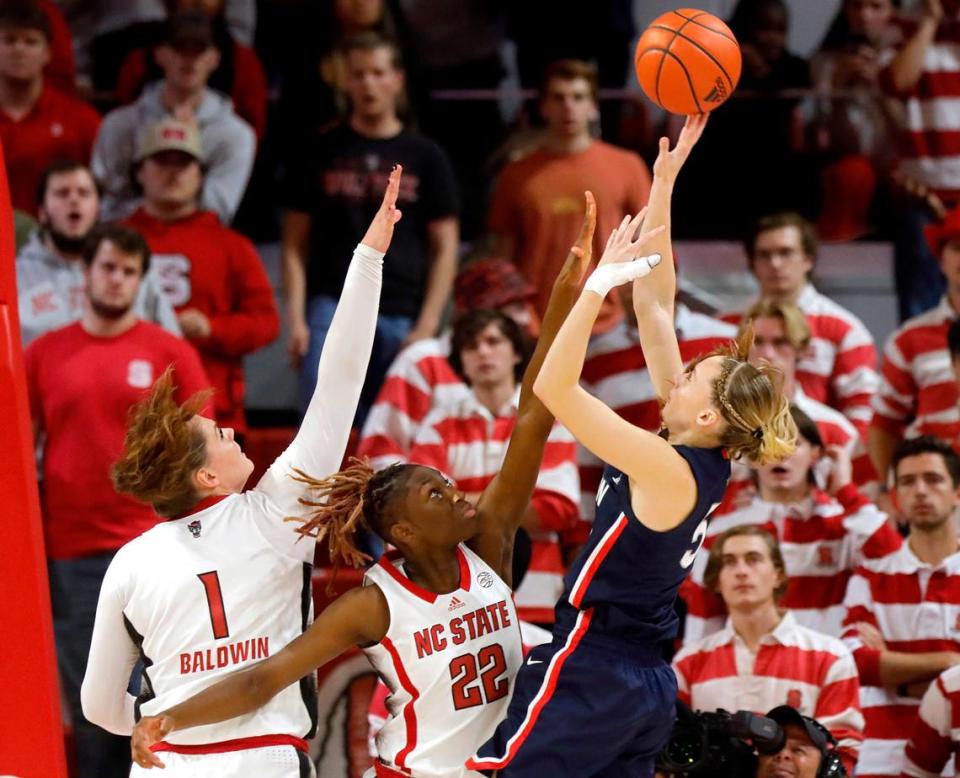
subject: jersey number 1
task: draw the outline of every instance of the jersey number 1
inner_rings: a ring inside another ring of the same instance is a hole
[[[220,584],[217,571],[211,571],[197,575],[205,589],[211,623],[215,639],[225,638],[229,636],[229,632]]]
[[[503,649],[498,643],[482,648],[477,655],[465,654],[454,658],[450,663],[449,669],[452,681],[452,692],[454,708],[458,710],[479,706],[503,698],[509,691],[509,681],[505,678],[500,678],[507,670]],[[474,684],[479,675],[481,683]]]

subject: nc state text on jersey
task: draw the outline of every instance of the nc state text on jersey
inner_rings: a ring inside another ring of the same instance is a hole
[[[448,641],[454,645],[461,645],[467,641],[508,627],[512,624],[505,600],[466,613],[450,620],[447,626],[441,623],[414,633],[415,644],[418,658],[431,655],[435,651],[442,651],[447,647]]]

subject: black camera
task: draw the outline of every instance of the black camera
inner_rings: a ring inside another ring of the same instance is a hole
[[[677,702],[677,720],[668,743],[658,756],[657,769],[669,774],[687,776],[691,778],[754,778],[756,771],[756,753],[775,754],[783,748],[785,741],[783,729],[774,720],[745,711],[730,713],[722,709],[715,712],[692,711],[687,705]]]

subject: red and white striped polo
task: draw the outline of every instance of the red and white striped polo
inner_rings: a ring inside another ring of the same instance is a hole
[[[363,427],[357,455],[369,457],[373,467],[378,470],[395,462],[405,462],[417,431],[430,410],[435,406],[453,403],[469,394],[469,389],[455,372],[448,361],[451,345],[451,333],[449,329],[439,337],[417,341],[400,352],[389,369],[382,387]]]
[[[821,722],[837,740],[843,760],[851,775],[863,734],[863,722],[858,699],[859,685],[856,666],[849,651],[840,640],[803,627],[788,610],[774,630],[762,638],[756,653],[752,652],[729,621],[722,630],[682,649],[672,661],[677,676],[679,698],[696,710],[747,710],[762,714],[777,706],[786,704]]]
[[[531,533],[532,551],[529,569],[515,596],[521,619],[538,623],[553,623],[553,607],[562,593],[564,568],[558,533],[573,526],[578,518],[579,481],[576,463],[576,444],[572,435],[560,423],[555,423],[546,444],[532,504],[540,520],[541,532]],[[466,494],[477,495],[482,492],[502,467],[508,443],[515,426],[519,387],[511,401],[495,416],[470,393],[451,405],[436,407],[423,420],[409,454],[409,461],[433,467],[448,475]]]
[[[734,512],[714,517],[709,524],[704,545],[708,550],[723,531],[745,524],[762,525],[778,538],[789,581],[788,591],[781,601],[805,627],[839,638],[845,613],[843,604],[848,581],[853,571],[866,560],[887,556],[901,547],[902,539],[883,514],[851,484],[840,490],[836,500],[818,489],[812,489],[809,497],[800,503],[782,504],[766,502],[757,496],[746,506]],[[690,577],[680,592],[688,608],[684,637],[684,645],[720,630],[727,613],[722,599],[704,586],[703,579],[708,553],[700,553],[694,563]]]
[[[872,416],[871,401],[878,385],[876,348],[872,336],[858,317],[818,291],[811,283],[807,283],[795,302],[805,315],[812,334],[809,354],[800,359],[797,366],[797,380],[807,395],[842,412],[863,436]],[[724,320],[738,325],[745,311],[723,315]]]
[[[890,336],[884,350],[880,388],[874,399],[873,425],[896,436],[912,437],[921,434],[932,434],[952,441],[960,428],[959,396],[947,345],[947,330],[957,315],[945,295],[937,307],[908,320]]]
[[[907,542],[896,552],[885,557],[867,562],[854,573],[849,582],[845,599],[844,641],[854,654],[861,678],[861,705],[865,719],[865,736],[858,768],[858,778],[899,775],[907,739],[917,715],[918,703],[916,699],[898,696],[895,690],[881,685],[879,675],[880,651],[866,647],[859,638],[855,623],[868,622],[880,631],[888,650],[911,653],[960,650],[960,551],[944,559],[936,568],[918,560]]]
[[[960,761],[957,757],[960,753],[960,666],[955,666],[942,673],[928,688],[924,695],[907,744],[902,777],[907,778],[939,778],[944,768],[951,762],[952,774],[956,774]]]

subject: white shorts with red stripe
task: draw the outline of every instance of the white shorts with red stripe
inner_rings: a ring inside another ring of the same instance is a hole
[[[265,736],[202,746],[179,746],[162,743],[153,749],[165,766],[165,770],[159,774],[155,769],[147,770],[133,763],[130,774],[131,778],[157,778],[158,774],[166,778],[250,778],[315,778],[315,770],[307,752],[307,745],[302,739],[285,736]],[[255,746],[258,741],[266,745]]]

